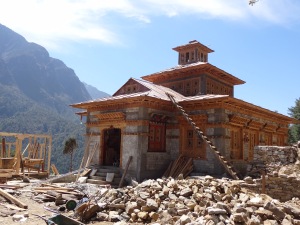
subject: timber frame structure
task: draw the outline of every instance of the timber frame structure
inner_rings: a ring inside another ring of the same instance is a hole
[[[2,173],[2,177],[5,177],[5,171],[8,177],[15,176],[25,176],[48,177],[50,170],[50,165],[52,142],[52,136],[43,134],[30,134],[16,133],[0,132],[1,143],[0,150],[0,170]]]
[[[142,77],[142,79],[131,78],[110,97],[103,98],[71,105],[72,107],[84,110],[76,114],[86,117],[86,132],[91,148],[95,143],[99,143],[99,149],[95,153],[91,164],[110,166],[114,165],[124,169],[126,163],[132,155],[132,160],[127,173],[129,177],[133,177],[140,181],[144,179],[158,177],[162,175],[167,168],[170,162],[181,156],[192,158],[194,172],[201,174],[221,175],[225,173],[234,174],[224,168],[224,162],[229,163],[242,175],[246,173],[247,165],[253,161],[253,150],[256,145],[276,145],[281,146],[288,145],[288,128],[290,124],[299,123],[297,120],[241,100],[234,97],[234,86],[244,84],[245,82],[208,62],[208,54],[214,51],[197,41],[192,41],[187,44],[173,48],[178,54],[178,65],[168,69]],[[202,132],[198,136],[196,126]],[[215,148],[219,151],[209,151]],[[180,110],[176,109],[180,105]]]

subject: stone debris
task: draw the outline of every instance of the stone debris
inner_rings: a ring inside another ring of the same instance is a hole
[[[152,180],[147,180],[137,185],[136,187],[130,186],[118,189],[108,189],[100,191],[104,194],[94,196],[94,200],[89,202],[90,206],[97,205],[97,211],[94,216],[94,220],[114,222],[116,224],[120,224],[137,223],[157,225],[161,224],[187,225],[202,224],[247,224],[251,225],[266,224],[299,224],[300,212],[300,200],[296,198],[284,203],[270,197],[264,194],[258,194],[241,186],[246,181],[235,181],[224,178],[222,179],[217,179],[210,176],[205,177],[201,177],[177,180],[171,178],[167,178]]]

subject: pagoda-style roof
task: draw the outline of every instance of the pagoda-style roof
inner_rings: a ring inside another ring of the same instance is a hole
[[[148,81],[132,78],[130,78],[129,81],[133,81],[139,84],[144,86],[146,91],[107,97],[79,103],[70,105],[73,106],[71,107],[88,110],[90,109],[101,108],[105,109],[109,104],[111,108],[120,109],[120,107],[134,107],[143,102],[142,99],[144,100],[147,99],[153,102],[163,102],[172,106],[172,102],[171,101],[166,93],[170,94],[174,97],[177,102],[185,108],[192,110],[196,107],[203,108],[209,107],[213,107],[217,105],[221,105],[226,108],[230,110],[237,111],[241,113],[256,115],[263,118],[287,122],[293,124],[299,124],[300,122],[293,118],[284,115],[261,107],[227,95],[202,95],[190,96],[186,97],[175,91],[169,88],[159,85],[153,83]],[[133,104],[124,104],[127,102],[135,103]],[[125,84],[129,82],[127,81]]]
[[[192,41],[191,41],[187,44],[178,46],[173,48],[172,49],[178,52],[181,52],[183,50],[187,50],[193,48],[197,48],[201,49],[205,52],[210,53],[215,51],[206,46],[195,40],[194,40]]]
[[[170,101],[169,96],[165,93],[168,93],[172,95],[176,100],[180,102],[180,101],[200,99],[207,99],[225,97],[229,96],[227,95],[205,95],[186,97],[175,91],[169,88],[159,85],[157,85],[149,81],[132,78],[130,78],[124,85],[130,81],[132,81],[136,82],[145,87],[145,91],[127,94],[119,95],[115,95],[118,91],[112,96],[88,101],[70,105],[75,108],[86,109],[93,108],[102,104],[107,104],[108,102],[127,101],[125,100],[136,99],[142,97],[149,97],[157,100]]]
[[[202,73],[209,73],[210,75],[223,82],[232,85],[236,85],[243,84],[246,82],[228,73],[209,63],[205,62],[197,62],[195,63],[182,65],[178,65],[174,67],[158,72],[148,75],[142,77],[142,79],[153,82],[154,83],[161,83],[161,82],[173,80],[179,78],[183,78],[186,76],[195,75],[199,75]]]
[[[91,106],[92,107],[106,102],[117,101],[119,100],[124,101],[127,99],[131,99],[141,97],[150,97],[167,101],[169,101],[168,97],[165,93],[167,92],[171,94],[177,98],[177,99],[181,99],[185,97],[184,96],[177,92],[169,88],[160,85],[156,85],[151,82],[145,80],[141,80],[133,78],[130,78],[122,87],[128,83],[129,81],[138,83],[144,87],[143,89],[144,91],[134,93],[118,95],[115,94],[119,92],[118,91],[112,96],[88,101],[70,105],[76,108],[87,109]]]

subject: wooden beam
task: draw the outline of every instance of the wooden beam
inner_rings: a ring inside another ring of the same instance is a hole
[[[28,207],[28,205],[20,201],[16,198],[8,193],[2,189],[0,187],[0,195],[12,202],[18,206],[22,208],[27,209]]]

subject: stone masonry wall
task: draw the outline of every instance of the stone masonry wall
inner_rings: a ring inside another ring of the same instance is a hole
[[[299,178],[292,175],[291,176],[283,174],[278,175],[278,173],[273,173],[275,174],[269,174],[265,176],[265,194],[267,194],[273,198],[275,199],[279,199],[281,201],[287,201],[292,199],[293,198],[300,198],[300,180]],[[263,189],[263,180],[262,178],[258,179],[252,179],[248,177],[246,178],[245,179],[245,184],[240,185],[242,186],[252,190],[258,193],[262,193]]]
[[[253,175],[256,173],[260,174],[260,170],[265,170],[267,172],[272,172],[277,170],[282,166],[294,163],[296,162],[298,156],[297,152],[297,148],[296,148],[292,146],[285,146],[281,147],[277,146],[255,146],[254,151],[253,161],[249,163],[247,170],[247,171],[249,175]]]
[[[299,151],[296,147],[288,146],[283,147],[271,146],[257,146],[254,150],[254,160],[252,165],[249,165],[249,174],[256,172],[256,175],[260,174],[258,179],[254,179],[248,176],[244,179],[245,183],[242,185],[245,187],[260,193],[262,193],[264,189],[266,194],[270,195],[273,198],[278,199],[281,201],[286,201],[290,200],[294,198],[300,198],[300,178],[299,174],[300,170]],[[267,175],[261,176],[263,171]]]

